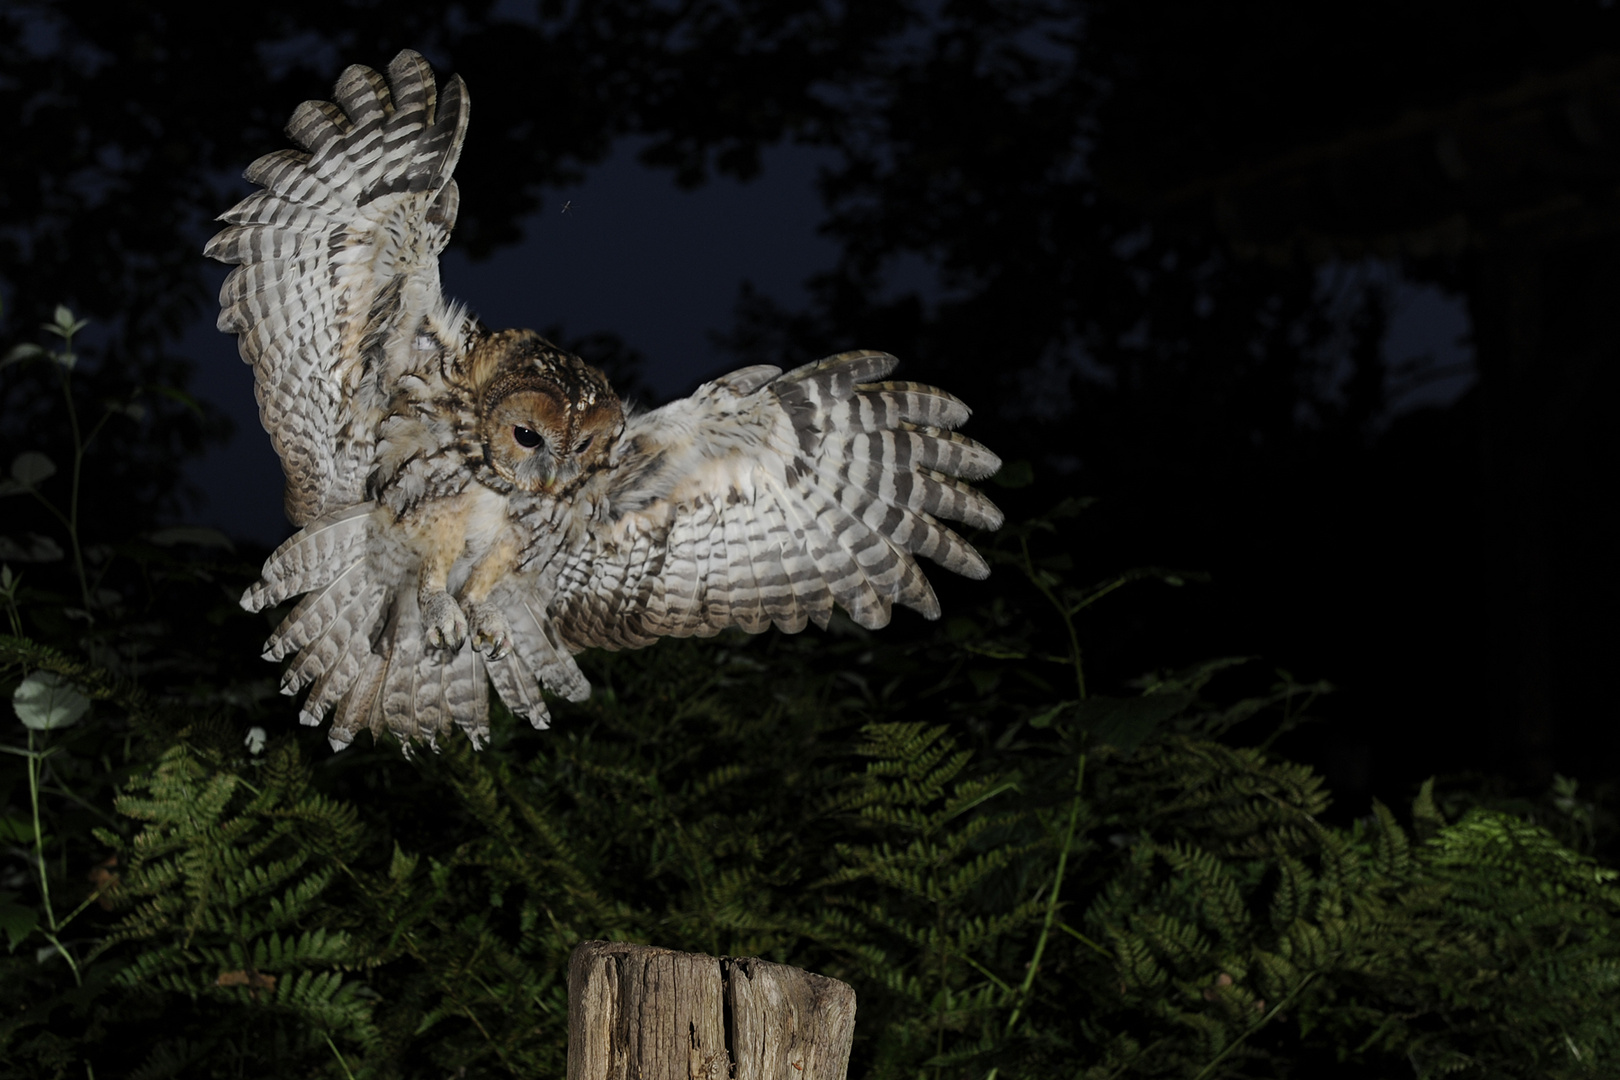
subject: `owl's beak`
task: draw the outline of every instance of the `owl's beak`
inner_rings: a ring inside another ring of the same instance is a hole
[[[548,455],[549,460],[540,489],[547,494],[554,494],[558,489],[571,483],[580,473],[579,462],[570,455],[564,455],[560,461],[556,456]]]

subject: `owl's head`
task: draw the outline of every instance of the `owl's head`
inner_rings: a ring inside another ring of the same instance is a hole
[[[493,335],[501,353],[481,394],[479,433],[488,464],[499,476],[523,491],[560,495],[607,462],[625,422],[622,405],[603,374],[580,359],[557,349],[538,335],[526,330]]]

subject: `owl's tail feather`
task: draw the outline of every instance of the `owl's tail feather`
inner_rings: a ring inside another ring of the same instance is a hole
[[[325,515],[310,523],[279,546],[266,561],[260,580],[244,592],[240,602],[247,610],[256,612],[280,603],[293,596],[325,587],[352,564],[357,554],[362,554],[371,535],[376,504],[365,501]]]
[[[396,590],[391,613],[362,670],[364,678],[357,678],[345,696],[338,701],[329,740],[335,751],[346,746],[363,726],[378,738],[385,730],[393,733],[407,751],[417,738],[436,748],[438,738],[459,727],[479,749],[489,734],[488,682],[481,657],[465,645],[452,655],[425,647],[414,579]]]
[[[459,727],[478,749],[489,735],[488,683],[482,657],[466,645],[452,655],[425,646],[415,580],[407,580],[391,590],[386,608],[378,607],[377,615],[386,614],[386,621],[375,617],[371,636],[350,636],[347,649],[316,680],[299,716],[303,724],[319,726],[329,709],[335,711],[328,739],[334,750],[345,748],[363,727],[377,739],[386,731],[395,735],[406,750],[419,739],[436,748],[438,738]],[[307,652],[295,660],[295,668],[304,662]]]
[[[390,730],[407,746],[417,737],[435,745],[437,737],[459,726],[477,746],[488,733],[488,692],[482,657],[465,646],[453,655],[425,648],[415,577],[406,555],[373,528],[375,504],[363,503],[319,518],[279,547],[265,564],[262,579],[246,592],[241,603],[250,610],[262,610],[301,592],[306,594],[272,634],[264,649],[267,660],[293,657],[282,678],[281,692],[290,695],[311,687],[299,714],[301,723],[318,727],[335,708],[334,722],[329,737],[335,750],[347,745],[362,727],[378,736]]]
[[[262,610],[301,592],[305,594],[267,640],[263,656],[271,661],[293,656],[282,677],[281,692],[291,696],[314,684],[299,714],[302,724],[318,726],[335,703],[346,698],[357,684],[366,685],[374,678],[376,665],[373,646],[394,604],[400,572],[397,558],[391,558],[388,545],[374,543],[372,503],[364,503],[321,517],[281,545],[267,560],[260,580],[243,595],[242,604],[250,610]]]
[[[550,716],[541,691],[542,686],[570,701],[583,701],[590,695],[590,684],[559,637],[548,616],[530,594],[521,589],[508,587],[499,590],[490,598],[507,619],[511,640],[511,649],[499,659],[487,664],[490,677],[503,702],[515,713],[526,718],[537,729],[549,728]]]

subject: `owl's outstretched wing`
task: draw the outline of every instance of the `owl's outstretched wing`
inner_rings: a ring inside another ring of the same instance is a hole
[[[287,477],[285,513],[297,525],[362,500],[383,408],[401,373],[426,368],[437,354],[464,348],[464,318],[442,297],[437,260],[455,223],[459,195],[451,175],[459,157],[468,119],[468,99],[460,77],[452,77],[438,94],[431,68],[419,54],[404,50],[390,63],[386,77],[364,66],[349,66],[336,83],[333,102],[307,101],[295,111],[286,132],[302,150],[282,150],[257,159],[244,175],[262,188],[220,217],[229,224],[207,244],[206,255],[236,266],[221,289],[218,327],[239,335],[240,354],[254,369],[262,424],[271,436]]]
[[[881,381],[897,364],[889,354],[863,351],[840,354],[783,374],[774,367],[747,368],[701,387],[693,396],[628,420],[619,463],[607,479],[599,517],[559,556],[550,616],[565,647],[640,648],[663,636],[709,635],[729,626],[797,632],[809,621],[825,627],[835,602],[863,627],[884,626],[896,602],[937,618],[939,605],[914,556],[922,555],[973,579],[989,573],[983,558],[938,519],[995,530],[1003,516],[985,496],[957,478],[987,477],[1001,466],[991,451],[953,431],[970,413],[954,396],[923,384]]]

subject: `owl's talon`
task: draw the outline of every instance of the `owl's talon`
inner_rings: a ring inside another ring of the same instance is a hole
[[[421,614],[426,629],[425,637],[428,647],[454,652],[460,649],[467,636],[467,619],[456,601],[448,593],[440,592],[430,596],[423,602]]]
[[[467,610],[473,649],[482,653],[491,661],[499,660],[509,651],[511,643],[510,629],[499,609],[489,604],[476,603],[468,605]]]

